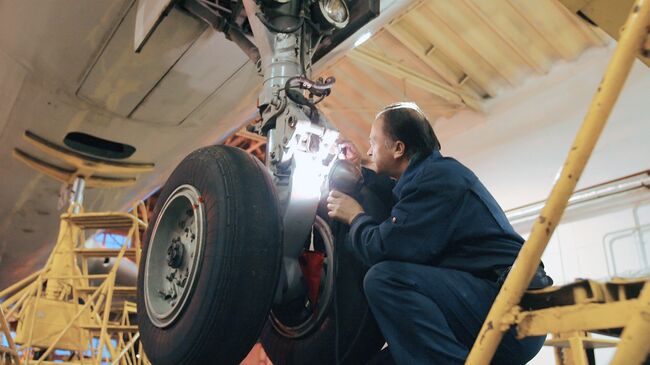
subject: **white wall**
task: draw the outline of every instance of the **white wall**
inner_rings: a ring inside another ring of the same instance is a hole
[[[580,125],[613,51],[613,46],[588,50],[575,62],[556,64],[548,75],[531,78],[523,85],[491,102],[485,115],[465,111],[447,120],[438,120],[434,127],[442,140],[443,154],[455,157],[472,169],[490,190],[505,210],[545,199],[564,160],[574,136]],[[606,279],[613,274],[613,259],[619,276],[636,276],[650,273],[640,250],[642,246],[638,235],[630,234],[615,240],[614,259],[603,249],[611,244],[612,232],[650,223],[650,202],[645,195],[645,201],[638,201],[617,210],[559,225],[543,257],[548,272],[559,285],[580,278]],[[578,188],[590,186],[650,168],[650,107],[650,69],[637,61],[590,161],[579,183]],[[554,360],[551,348],[545,348],[530,364],[553,364]],[[596,350],[598,365],[611,361],[612,349]],[[646,242],[644,254],[650,258],[650,228],[640,237]]]
[[[613,49],[604,47],[587,50],[576,62],[556,64],[548,75],[529,79],[524,85],[509,92],[489,104],[487,114],[483,115],[468,111],[462,112],[449,119],[439,119],[434,127],[441,138],[444,154],[455,157],[473,169],[506,210],[546,198],[556,175],[565,158],[571,143],[594,94]],[[606,127],[577,188],[592,185],[650,168],[650,120],[647,105],[650,101],[650,70],[643,64],[637,61]]]

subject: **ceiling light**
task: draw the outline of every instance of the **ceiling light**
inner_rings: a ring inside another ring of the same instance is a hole
[[[320,16],[321,23],[325,22],[328,24],[322,24],[327,26],[328,25],[338,29],[344,28],[349,22],[350,16],[347,6],[344,0],[318,0],[318,12]]]

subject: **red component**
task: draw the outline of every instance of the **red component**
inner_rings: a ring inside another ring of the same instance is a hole
[[[299,258],[299,262],[303,276],[307,285],[308,293],[308,297],[316,313],[319,294],[319,290],[324,259],[324,253],[315,251],[304,251]]]

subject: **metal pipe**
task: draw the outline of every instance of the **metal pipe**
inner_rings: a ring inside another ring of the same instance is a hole
[[[0,292],[0,301],[4,301],[4,299],[12,295],[28,286],[32,284],[43,271],[42,269],[39,270],[20,280],[19,282],[15,283],[1,291]]]
[[[635,228],[637,228],[637,238],[639,242],[640,254],[643,262],[644,268],[647,268],[649,265],[648,259],[645,248],[645,242],[643,233],[640,227],[641,227],[638,211],[641,205],[642,204],[637,204],[633,209],[633,217],[635,225]]]
[[[618,276],[618,271],[616,264],[614,249],[614,244],[621,239],[633,236],[637,233],[643,237],[643,231],[650,230],[650,223],[645,225],[639,226],[622,230],[611,232],[605,235],[603,239],[603,247],[605,248],[607,268],[609,276],[612,277]],[[642,267],[642,271],[648,267],[641,257],[640,262]],[[611,258],[612,270],[610,273],[609,258]],[[642,241],[638,243],[642,248]]]
[[[613,277],[617,275],[617,270],[614,257],[613,246],[610,242],[610,238],[615,235],[614,241],[620,237],[624,237],[628,236],[631,229],[626,229],[621,232],[621,231],[610,232],[604,235],[602,244],[607,267],[608,277]],[[611,259],[611,265],[609,264]]]
[[[117,365],[119,364],[121,359],[125,356],[128,351],[132,349],[137,341],[139,340],[140,336],[140,332],[137,332],[129,341],[125,346],[118,356],[116,356],[111,364],[112,365]]]
[[[83,205],[85,185],[85,179],[80,176],[76,176],[72,186],[70,200],[70,204],[72,207],[72,213],[77,214],[79,213]]]
[[[639,189],[650,189],[650,171],[645,171],[640,173],[618,179],[583,189],[578,190],[573,193],[568,201],[567,207],[571,207],[586,203]],[[505,211],[506,216],[512,225],[520,224],[536,218],[544,207],[545,201],[541,201]]]
[[[568,154],[559,179],[554,186],[547,202],[534,225],[530,237],[523,246],[504,284],[496,298],[471,350],[465,364],[489,364],[495,353],[504,333],[511,326],[503,320],[513,309],[517,307],[539,264],[543,253],[566,207],[568,201],[604,127],[636,57],[642,48],[647,36],[647,28],[650,23],[650,0],[637,0],[623,28],[619,42],[591,104],[589,110]]]
[[[0,306],[0,335],[3,334],[6,338],[7,343],[9,347],[5,347],[0,343],[0,360],[7,361],[7,364],[15,363],[16,365],[20,365],[21,361],[11,334],[11,330],[7,321],[4,315],[2,308]],[[9,355],[9,360],[4,356],[7,354]]]

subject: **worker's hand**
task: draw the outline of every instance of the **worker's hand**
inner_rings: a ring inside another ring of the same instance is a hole
[[[364,211],[360,204],[354,199],[348,195],[336,190],[332,190],[327,199],[328,216],[332,218],[347,224],[350,225],[353,219],[359,214],[364,212]]]
[[[349,140],[345,139],[342,136],[337,142],[340,151],[339,159],[343,159],[348,161],[354,164],[355,166],[360,167],[361,165],[361,155],[355,145]]]

